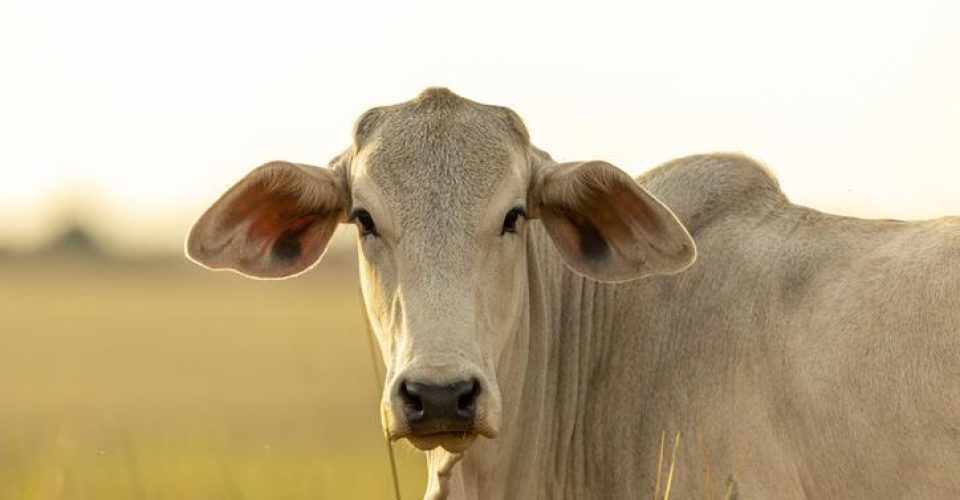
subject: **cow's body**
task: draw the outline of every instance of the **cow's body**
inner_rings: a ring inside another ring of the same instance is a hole
[[[452,471],[450,498],[650,498],[654,493],[662,432],[666,432],[665,460],[668,464],[675,433],[681,432],[671,497],[685,498],[729,498],[763,499],[784,498],[960,498],[960,319],[960,219],[913,222],[862,220],[824,214],[789,203],[764,169],[741,155],[710,155],[678,159],[637,180],[672,208],[698,242],[698,261],[683,273],[618,284],[600,284],[577,276],[565,267],[539,225],[529,232],[530,306],[529,329],[518,334],[499,375],[506,409],[504,436],[478,442]],[[665,490],[668,465],[664,464],[660,492]]]
[[[738,155],[706,155],[675,160],[635,181],[611,164],[595,161],[558,164],[532,145],[522,120],[509,109],[468,101],[445,89],[428,89],[409,102],[367,110],[355,124],[353,144],[326,168],[275,161],[254,170],[216,201],[191,230],[186,251],[199,263],[263,278],[292,277],[316,264],[338,223],[358,225],[361,282],[367,314],[387,366],[381,411],[386,436],[427,450],[430,470],[429,498],[482,499],[626,499],[664,497],[669,487],[671,498],[819,499],[960,498],[960,220],[913,222],[861,220],[824,214],[788,203],[772,176],[752,160]]]

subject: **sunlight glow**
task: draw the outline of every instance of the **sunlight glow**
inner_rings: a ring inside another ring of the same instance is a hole
[[[11,0],[0,7],[0,172],[0,246],[39,244],[67,215],[87,218],[123,249],[178,249],[187,226],[220,192],[256,165],[275,158],[323,165],[348,144],[352,121],[368,107],[406,100],[428,85],[444,85],[473,100],[512,106],[526,121],[535,143],[561,160],[605,158],[635,175],[675,156],[718,150],[743,151],[769,164],[792,200],[828,211],[872,217],[920,218],[959,213],[960,135],[960,8],[956,2],[926,0],[907,3],[822,1],[787,4],[760,1],[623,3],[594,2],[488,3],[306,2],[239,3],[174,1],[155,4],[103,0],[84,2]],[[70,198],[81,198],[82,210],[70,205]]]

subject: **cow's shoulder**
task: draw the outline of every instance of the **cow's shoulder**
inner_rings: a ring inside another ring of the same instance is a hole
[[[715,153],[689,156],[670,161],[638,177],[637,181],[670,207],[693,234],[722,215],[741,214],[757,215],[790,205],[782,191],[776,178],[764,165],[746,155],[735,153]]]

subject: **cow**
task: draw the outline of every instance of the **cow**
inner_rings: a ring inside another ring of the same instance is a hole
[[[352,145],[323,168],[279,161],[260,166],[232,187],[197,220],[186,241],[187,256],[210,269],[228,269],[257,278],[283,278],[305,272],[319,261],[337,225],[350,222],[358,228],[359,271],[365,310],[387,369],[380,414],[386,435],[426,451],[429,474],[426,498],[486,499],[781,498],[960,498],[960,221],[956,217],[925,221],[866,220],[827,214],[789,202],[766,167],[741,154],[706,154],[673,160],[635,179],[603,160],[559,163],[533,145],[520,117],[508,108],[473,102],[442,88],[429,88],[408,102],[367,110],[354,124]]]

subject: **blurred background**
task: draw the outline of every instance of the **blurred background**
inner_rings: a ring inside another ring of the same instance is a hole
[[[379,426],[377,390],[360,310],[352,227],[342,230],[322,265],[304,277],[280,282],[259,282],[196,268],[181,257],[182,240],[190,224],[221,192],[255,166],[275,158],[322,165],[349,144],[352,120],[368,107],[407,100],[427,86],[443,85],[473,100],[510,106],[524,117],[536,144],[559,160],[606,159],[636,175],[676,156],[719,150],[746,152],[771,166],[791,200],[823,210],[862,217],[923,218],[960,213],[960,6],[951,1],[671,2],[350,2],[88,1],[3,0],[0,11],[0,499],[218,499],[389,498],[391,477]],[[418,498],[424,487],[423,458],[400,446],[398,457],[403,498]]]

